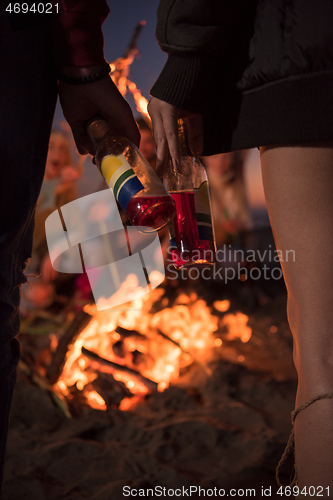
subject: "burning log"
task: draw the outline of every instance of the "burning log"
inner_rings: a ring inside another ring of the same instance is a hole
[[[123,337],[138,337],[143,339],[147,337],[146,336],[138,331],[136,330],[132,330],[126,329],[120,326],[116,326],[118,327],[114,331]]]
[[[81,349],[82,354],[92,360],[97,362],[102,365],[103,365],[117,371],[126,373],[131,376],[132,376],[144,385],[150,390],[157,391],[158,384],[155,382],[145,377],[138,372],[132,369],[101,357],[97,354],[83,347]]]
[[[115,380],[111,373],[99,373],[98,377],[90,385],[101,395],[104,400],[107,407],[109,408],[116,407],[118,408],[124,398],[132,398],[133,395],[123,382]]]
[[[183,349],[179,343],[170,337],[166,334],[161,331],[161,330],[157,328],[156,330],[159,335],[163,338],[169,342],[170,342],[179,348],[182,352],[191,356],[192,357],[191,353]]]
[[[134,56],[138,53],[137,44],[140,33],[144,25],[145,26],[146,25],[146,21],[142,20],[136,26],[130,42],[123,57],[125,60],[133,54]]]
[[[60,340],[51,362],[46,372],[46,376],[51,383],[55,383],[58,379],[65,363],[66,354],[67,354],[69,346],[74,343],[76,339],[86,326],[87,326],[91,319],[91,316],[83,311],[80,311],[74,318]]]
[[[126,356],[126,350],[124,344],[125,343],[121,340],[119,340],[112,346],[112,350],[117,357],[121,358],[125,358]]]
[[[144,354],[138,349],[133,350],[133,348],[128,350],[126,347],[126,339],[131,338],[142,344],[142,342],[149,342],[149,337],[143,334],[136,330],[131,330],[118,326],[115,330],[122,338],[114,344],[113,343],[112,349],[113,353],[119,358],[123,358],[125,364],[126,362],[126,356],[131,358],[130,364],[144,366],[146,369],[154,365],[154,360],[147,352]]]
[[[138,350],[134,350],[136,351],[132,351],[132,360],[133,364],[137,366],[144,367],[144,369],[153,369],[155,362],[154,358],[148,353],[143,353]]]
[[[195,362],[204,370],[207,375],[211,375],[212,373],[211,369],[208,367],[191,352],[183,348],[180,343],[173,339],[158,328],[154,327],[154,332],[156,333],[168,342],[179,348],[183,354],[190,356],[194,362]],[[124,337],[133,337],[146,338],[145,335],[136,330],[128,330],[122,327],[118,326],[115,331],[120,335]]]
[[[136,330],[129,330],[122,327],[118,326],[115,331],[120,335],[124,337],[135,337],[146,338],[146,336]],[[179,343],[160,330],[160,329],[157,328],[153,330],[164,339],[179,348],[183,353],[191,355],[188,351],[184,350]]]
[[[183,353],[189,355],[192,359],[195,362],[205,371],[207,375],[211,375],[212,373],[211,369],[208,367],[201,361],[192,353],[186,350],[184,350],[178,342],[174,340],[157,328],[156,330],[158,334],[164,338],[166,340],[167,340],[172,343],[179,348],[182,352]]]

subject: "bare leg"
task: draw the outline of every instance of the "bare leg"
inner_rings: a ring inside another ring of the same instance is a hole
[[[264,187],[269,214],[277,248],[282,251],[282,266],[288,292],[288,317],[294,340],[294,360],[299,379],[296,407],[315,396],[333,391],[333,142],[298,146],[278,146],[261,148],[261,156]],[[330,495],[333,499],[333,399],[316,402],[297,416],[295,423],[295,436],[296,458],[300,487],[319,486],[330,487]],[[295,250],[295,259],[290,255],[287,263],[286,250]],[[327,489],[322,494],[327,498]]]

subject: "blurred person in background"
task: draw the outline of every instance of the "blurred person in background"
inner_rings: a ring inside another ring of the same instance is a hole
[[[59,275],[52,267],[48,251],[45,230],[45,222],[47,218],[53,211],[77,198],[76,182],[81,174],[73,164],[70,141],[66,133],[59,129],[53,129],[51,133],[43,183],[37,203],[35,217],[35,227],[33,237],[32,257],[25,273],[38,277],[29,280],[29,284],[24,285],[22,289],[22,298],[20,310],[23,314],[33,308],[43,308],[50,304],[54,296],[55,286],[64,280],[69,284],[71,276],[67,275]]]
[[[227,244],[234,244],[238,246],[243,246],[242,236],[253,229],[253,223],[244,182],[244,163],[247,155],[247,151],[236,151],[223,154],[202,157],[202,162],[206,168],[209,181],[212,209],[214,229],[217,247]]]

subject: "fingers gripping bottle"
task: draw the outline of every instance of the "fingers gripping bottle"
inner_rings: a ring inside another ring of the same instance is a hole
[[[176,215],[169,225],[171,250],[173,263],[176,268],[206,267],[214,264],[216,253],[216,248],[212,223],[207,173],[196,154],[191,151],[187,126],[183,120],[178,120],[178,133],[180,145],[181,165],[179,171],[174,168],[171,162],[163,183],[170,193],[176,205]]]
[[[175,207],[173,200],[149,164],[143,157],[136,146],[124,137],[112,136],[109,131],[109,124],[101,118],[97,117],[90,120],[86,127],[89,134],[96,147],[95,161],[103,176],[132,225],[149,227],[153,230],[159,230],[167,225],[174,213]]]

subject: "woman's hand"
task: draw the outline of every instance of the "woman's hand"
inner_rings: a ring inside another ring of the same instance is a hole
[[[175,169],[178,169],[180,164],[180,153],[179,148],[177,120],[181,118],[185,119],[189,127],[193,146],[197,154],[201,154],[203,147],[203,126],[202,115],[191,113],[173,106],[168,103],[154,97],[152,97],[148,106],[148,111],[151,117],[153,125],[153,132],[157,150],[156,174],[162,177],[171,157]]]

